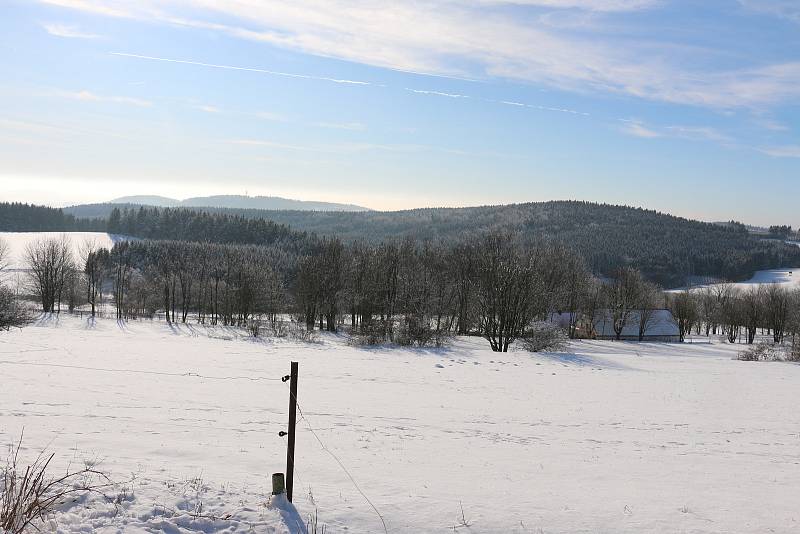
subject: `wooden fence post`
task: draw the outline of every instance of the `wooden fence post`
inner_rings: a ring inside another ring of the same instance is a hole
[[[291,362],[290,383],[289,414],[288,440],[287,447],[286,491],[288,501],[292,503],[295,457],[296,418],[297,404],[298,372],[298,362]]]

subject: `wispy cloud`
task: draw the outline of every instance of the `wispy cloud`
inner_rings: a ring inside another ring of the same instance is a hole
[[[662,137],[662,134],[643,125],[639,120],[620,119],[623,124],[619,129],[624,133],[635,137],[646,138],[655,138]]]
[[[800,4],[795,0],[739,0],[739,4],[748,9],[770,15],[782,18],[795,22],[800,22]]]
[[[265,69],[219,64],[215,64],[189,60],[158,57],[127,53],[119,52],[111,52],[112,55],[155,61],[165,62],[198,66],[221,69],[252,72],[284,77],[324,81],[340,84],[363,85],[372,85],[371,82],[357,80],[343,79],[294,73],[290,73]]]
[[[281,122],[287,122],[288,118],[284,115],[279,113],[269,112],[259,112],[255,114],[257,118],[270,121]]]
[[[767,117],[760,116],[756,116],[753,120],[755,124],[765,129],[776,132],[788,131],[789,127],[787,125],[780,122],[774,119]]]
[[[261,139],[234,139],[222,141],[227,144],[295,151],[305,151],[329,153],[354,153],[372,151],[377,151],[397,153],[436,152],[458,155],[475,155],[475,153],[451,148],[417,144],[398,144],[364,143],[357,142],[315,145],[297,145]]]
[[[534,109],[542,111],[548,111],[578,115],[587,116],[591,115],[589,113],[565,108],[560,108],[537,105],[518,102],[512,101],[493,101],[504,105]]]
[[[61,91],[54,93],[58,96],[88,102],[104,102],[129,105],[141,107],[148,107],[152,106],[152,102],[142,99],[133,97],[101,95],[85,90],[75,92],[65,91]]]
[[[112,52],[112,55],[190,65],[252,72],[263,73],[294,78],[340,83],[371,86],[385,89],[389,86],[382,84],[374,84],[370,82],[350,80],[346,80],[308,75],[287,73],[258,68],[212,64],[204,62],[163,58],[126,53]],[[456,99],[470,99],[497,104],[512,105],[545,111],[549,111],[588,116],[589,113],[563,108],[551,107],[516,102],[502,101],[484,98],[478,98],[465,94],[423,89],[406,88],[402,89],[413,94],[426,95]],[[285,118],[278,118],[275,114],[265,113],[258,113],[259,117],[269,120],[285,121]],[[350,127],[344,129],[358,129]],[[331,128],[336,126],[327,125]]]
[[[227,143],[235,145],[256,146],[289,150],[294,150],[313,151],[320,150],[316,147],[311,146],[295,145],[265,140],[247,139],[235,139],[224,141]]]
[[[622,124],[620,130],[624,133],[635,137],[646,138],[673,138],[694,141],[706,141],[715,142],[721,144],[728,144],[734,142],[731,137],[714,128],[706,126],[684,126],[680,125],[654,126],[645,124],[645,122],[638,119],[618,119]]]
[[[207,105],[200,104],[192,106],[194,107],[194,108],[207,113],[220,113],[221,111],[218,107],[211,105]]]
[[[728,143],[733,141],[731,137],[711,127],[699,126],[666,126],[665,130],[670,136],[688,140],[707,141],[711,141],[721,143]]]
[[[405,90],[413,93],[420,94],[439,96],[451,98],[471,98],[467,95],[429,90],[420,90],[416,89],[406,88]]]
[[[757,149],[763,153],[773,157],[784,158],[800,158],[800,145],[784,145],[786,146],[764,147]]]
[[[653,7],[661,3],[661,0],[478,0],[478,3],[494,5],[520,5],[533,6],[562,9],[578,9],[592,11],[614,12],[623,11],[634,11]]]
[[[91,39],[96,39],[101,37],[100,35],[82,31],[76,26],[57,23],[43,23],[42,26],[50,35],[66,38]]]
[[[530,24],[530,18],[519,14],[520,9],[604,12],[604,17],[614,17],[616,12],[655,9],[668,2],[641,0],[459,0],[387,3],[371,0],[354,4],[346,0],[312,0],[244,2],[239,0],[186,0],[174,3],[152,0],[132,2],[97,0],[41,0],[81,10],[207,30],[303,52],[397,70],[444,76],[520,80],[578,92],[616,93],[650,100],[720,109],[744,107],[753,109],[774,106],[800,98],[800,62],[742,59],[742,67],[731,68],[708,59],[725,55],[725,50],[703,49],[705,61],[697,61],[698,50],[666,36],[661,39],[642,37],[643,28],[637,28],[638,38],[612,39],[608,26],[599,28],[596,33],[562,31],[543,24]],[[334,83],[369,85],[367,81],[291,73],[130,54],[122,54],[132,57],[327,81]],[[743,5],[770,4],[772,12],[793,19],[795,0],[742,0]],[[208,14],[217,13],[226,23],[209,22]],[[205,16],[192,18],[192,7]]]
[[[363,131],[367,129],[366,125],[362,123],[356,122],[335,123],[333,122],[318,122],[314,124],[319,127],[333,129],[337,129],[355,131]]]

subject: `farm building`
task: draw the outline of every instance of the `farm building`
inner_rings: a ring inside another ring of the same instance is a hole
[[[671,312],[665,309],[652,310],[652,316],[646,326],[642,341],[659,342],[680,342],[680,335],[679,328]],[[613,326],[613,318],[609,310],[600,310],[595,316],[594,323],[594,338],[604,340],[614,340],[617,336]],[[641,311],[632,311],[621,333],[620,339],[627,341],[639,341],[640,317]]]

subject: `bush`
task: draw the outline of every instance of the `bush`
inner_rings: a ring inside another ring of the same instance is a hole
[[[785,361],[791,359],[792,351],[786,347],[774,344],[770,342],[763,341],[756,344],[749,346],[746,350],[742,351],[738,354],[738,359],[742,361]]]
[[[259,319],[250,319],[248,322],[247,328],[249,332],[252,337],[257,338],[260,336],[261,326]]]
[[[800,362],[800,342],[793,342],[786,350],[786,357],[787,361]]]
[[[19,464],[18,459],[22,438],[12,451],[4,466],[0,470],[0,531],[16,534],[39,529],[36,524],[66,502],[91,493],[102,494],[102,490],[112,485],[107,476],[88,463],[77,469],[67,469],[66,473],[54,476],[50,474],[50,464],[55,454],[38,456],[31,465],[25,466]]]
[[[31,322],[32,318],[29,310],[19,301],[11,290],[0,285],[0,330],[8,330],[13,327],[21,327]]]
[[[536,322],[528,327],[519,342],[523,349],[532,352],[555,352],[563,350],[567,347],[568,340],[568,336],[565,330],[554,323],[546,322]]]
[[[367,325],[361,325],[349,333],[348,344],[355,346],[374,346],[383,344],[386,340],[385,335],[385,329],[383,324],[378,322]]]
[[[307,329],[303,324],[296,322],[292,322],[288,328],[287,331],[288,338],[298,341],[309,343],[319,343],[319,337],[315,331]]]
[[[410,346],[427,347],[431,346],[440,347],[444,346],[449,343],[451,337],[450,332],[433,329],[426,319],[410,316],[401,320],[394,334],[394,342],[402,346]]]
[[[286,322],[279,319],[277,319],[269,322],[270,330],[272,336],[278,338],[284,338],[288,336],[288,328]]]

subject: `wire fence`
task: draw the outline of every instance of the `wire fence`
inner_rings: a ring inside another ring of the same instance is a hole
[[[323,452],[333,459],[338,467],[344,474],[381,522],[384,533],[388,534],[388,529],[385,519],[373,502],[362,488],[352,473],[339,456],[334,453],[323,440],[306,415],[297,399],[292,393],[289,386],[282,377],[260,376],[222,376],[203,374],[191,371],[181,372],[173,372],[87,366],[46,362],[39,362],[0,360],[0,365],[28,366],[72,369],[98,372],[149,375],[189,378],[204,380],[232,380],[276,382],[281,382],[286,387],[290,397],[294,398],[301,419]],[[296,461],[295,466],[295,477],[300,485],[300,478],[297,474]]]

